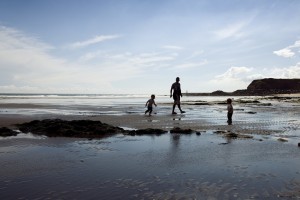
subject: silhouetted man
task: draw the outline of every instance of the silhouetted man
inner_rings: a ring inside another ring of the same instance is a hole
[[[182,111],[180,104],[180,97],[182,97],[181,89],[179,81],[180,81],[180,79],[178,76],[176,79],[176,82],[172,84],[170,92],[170,99],[173,96],[174,101],[173,107],[172,114],[178,114],[174,111],[176,106],[177,105],[181,113],[185,113],[185,111]],[[172,89],[173,91],[173,95],[172,94]]]

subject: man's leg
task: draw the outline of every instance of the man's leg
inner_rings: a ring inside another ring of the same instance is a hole
[[[177,114],[175,111],[176,103],[174,101],[172,112],[172,114]]]
[[[178,104],[178,107],[181,113],[185,113],[186,112],[182,110],[180,104]]]

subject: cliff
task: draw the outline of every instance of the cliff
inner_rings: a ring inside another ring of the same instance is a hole
[[[279,79],[267,78],[269,79],[265,79],[253,80],[247,88],[247,93],[251,95],[263,95],[274,94],[293,93],[299,93],[300,91],[300,79]]]

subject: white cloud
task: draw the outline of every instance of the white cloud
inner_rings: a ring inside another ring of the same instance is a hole
[[[52,49],[53,49],[53,47],[47,44],[46,44],[35,38],[27,36],[27,35],[20,31],[8,27],[2,26],[0,26],[0,50],[8,51],[9,50],[24,50],[22,49],[30,50],[35,51],[33,50],[46,51]]]
[[[286,48],[276,51],[272,52],[278,56],[284,57],[287,58],[293,57],[295,55],[294,51],[293,53],[290,48]]]
[[[79,63],[55,57],[48,52],[50,46],[17,30],[0,26],[0,71],[2,71],[0,74],[0,92],[10,92],[14,91],[19,92],[33,92],[62,91],[62,87],[66,92],[69,88],[69,92],[82,90],[85,91],[84,88],[89,88],[92,90],[102,91],[111,88],[111,82],[121,80],[135,76],[135,75],[141,71],[135,66],[131,66],[126,63],[100,63],[95,64]]]
[[[47,74],[48,70],[53,71],[60,70],[61,66],[65,65],[65,61],[61,59],[53,57],[48,54],[48,50],[53,49],[53,48],[37,39],[28,36],[20,31],[5,27],[0,27],[0,69],[8,70],[17,74],[14,75],[20,74],[19,78],[26,74],[32,74],[40,72],[43,74]]]
[[[230,67],[224,74],[218,75],[216,77],[217,80],[235,79],[240,79],[241,74],[245,74],[252,71],[253,69],[254,68],[242,67]]]
[[[220,89],[224,91],[233,91],[239,89],[246,89],[246,88],[250,83],[252,81],[256,79],[271,78],[299,78],[300,76],[300,63],[298,63],[294,66],[287,67],[281,68],[277,68],[261,69],[263,70],[245,67],[231,67],[224,73],[220,75],[214,76],[216,77],[208,82],[212,85],[212,87]]]
[[[176,50],[182,50],[183,48],[179,46],[167,45],[165,46],[161,47],[165,49]]]
[[[119,35],[101,35],[94,37],[90,39],[83,41],[79,41],[74,43],[70,45],[69,44],[70,48],[80,48],[95,44],[108,40],[116,39],[122,37]]]
[[[203,55],[204,51],[202,50],[198,51],[196,51],[192,53],[189,57],[186,58],[186,60],[188,60],[199,57],[199,56]]]
[[[106,53],[102,51],[96,51],[94,52],[90,52],[86,53],[79,58],[79,61],[82,62],[87,62],[96,58],[100,57],[104,54]]]
[[[221,90],[229,92],[230,92],[234,91],[238,89],[245,89],[249,83],[248,84],[249,80],[247,80],[247,77],[249,74],[253,69],[254,68],[242,67],[230,67],[226,72],[220,75],[214,76],[216,77],[208,82],[212,85],[212,87],[219,89],[217,90]]]
[[[291,50],[295,50],[294,49],[297,51],[296,49],[298,49],[298,53],[300,49],[300,40],[299,40],[294,43],[294,44],[280,50],[274,51],[273,52],[275,55],[287,58],[291,58],[291,57],[295,56],[295,52]]]
[[[265,69],[261,71],[256,69],[245,67],[233,67],[229,68],[226,72],[220,75],[217,75],[215,80],[221,81],[224,80],[233,80],[233,79],[237,80],[246,81],[246,82],[251,81],[255,79],[270,78],[299,78],[300,76],[300,62],[293,66],[281,68],[275,68]],[[254,72],[256,73],[251,73]]]
[[[270,73],[269,77],[276,78],[300,78],[300,62],[298,63],[294,66],[283,68],[274,68]]]
[[[295,48],[300,47],[300,40],[296,41],[292,46],[291,44],[291,48]]]
[[[218,39],[224,39],[232,37],[237,38],[238,38],[244,35],[244,32],[243,34],[242,30],[246,24],[245,22],[239,22],[237,23],[228,25],[228,26],[213,32]]]
[[[174,60],[174,55],[162,55],[158,54],[154,53],[156,54],[141,54],[133,57],[128,60],[134,64],[154,64],[158,62],[161,62]]]
[[[205,60],[201,62],[197,62],[195,63],[193,62],[180,64],[174,67],[174,68],[179,69],[185,69],[198,67],[208,64],[208,62],[209,61]]]
[[[130,69],[130,66],[137,66],[140,68],[147,66],[157,65],[159,63],[163,63],[165,62],[174,60],[178,55],[177,53],[146,53],[134,54],[130,52],[126,52],[121,54],[115,54],[101,51],[97,51],[95,52],[91,52],[84,55],[80,58],[80,61],[83,61],[98,60],[102,62],[111,63],[115,65],[122,65],[127,64]]]
[[[251,74],[246,76],[245,80],[250,82],[257,79],[261,79],[265,78],[264,75],[260,74]]]

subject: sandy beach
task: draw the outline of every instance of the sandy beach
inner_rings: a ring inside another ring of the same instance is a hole
[[[0,160],[2,164],[0,175],[0,199],[7,199],[275,199],[300,199],[300,146],[300,103],[298,97],[284,97],[278,98],[254,98],[244,99],[234,98],[234,105],[233,125],[226,125],[226,105],[219,101],[227,97],[216,98],[214,102],[201,97],[186,98],[182,103],[185,114],[171,115],[171,103],[169,99],[162,101],[157,100],[158,105],[152,116],[144,115],[144,99],[128,99],[113,103],[87,103],[82,100],[78,103],[56,100],[35,99],[15,100],[2,98],[0,106],[0,127],[8,127],[17,130],[16,124],[27,122],[34,120],[51,119],[78,120],[78,119],[99,121],[126,129],[158,128],[168,131],[176,127],[193,129],[192,134],[168,133],[158,136],[133,136],[120,134],[102,139],[69,138],[59,137],[51,138],[22,133],[14,137],[0,138]],[[234,139],[225,137],[224,133],[234,133],[248,137]]]

